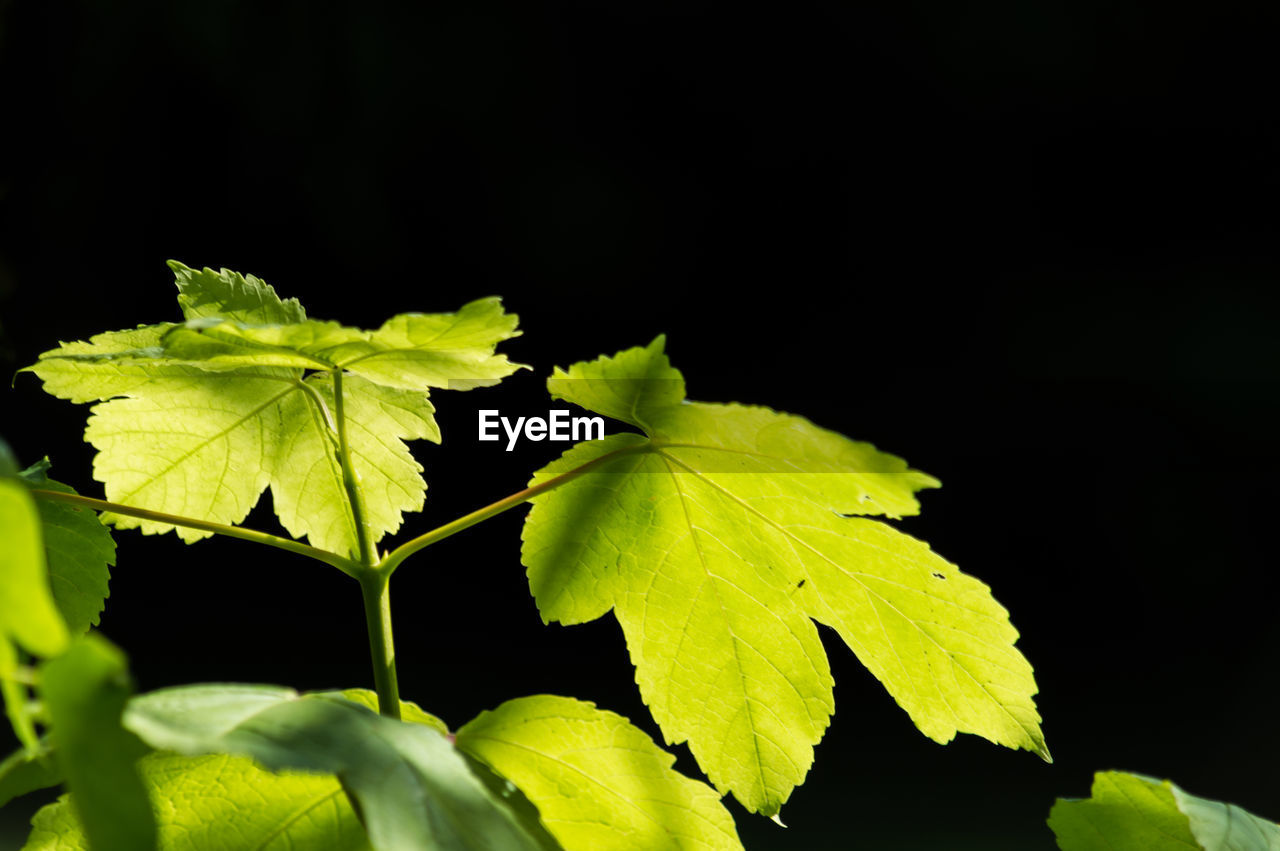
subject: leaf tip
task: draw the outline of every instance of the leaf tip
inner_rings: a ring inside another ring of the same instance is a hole
[[[774,813],[770,818],[771,821],[783,828],[787,828],[787,825],[780,819],[780,813]]]

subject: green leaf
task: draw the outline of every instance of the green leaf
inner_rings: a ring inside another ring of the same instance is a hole
[[[517,787],[465,753],[461,753],[467,766],[489,791],[495,802],[507,809],[510,817],[545,851],[558,851],[562,847],[546,830],[541,821],[537,809]],[[424,711],[415,703],[401,700],[400,704],[402,721],[426,725],[447,736],[449,732],[447,725],[439,718]],[[339,692],[317,693],[313,696],[335,695],[359,704],[374,712],[378,711],[379,705],[376,693],[367,689],[349,689]]]
[[[16,478],[0,478],[0,541],[5,542],[0,548],[0,642],[12,642],[29,652],[42,657],[56,656],[66,648],[69,640],[67,628],[54,602],[47,573],[40,517],[34,501],[23,482]],[[11,676],[16,658],[11,649],[6,653],[0,653],[0,677]]]
[[[160,851],[227,851],[231,849],[256,849],[260,851],[368,851],[368,840],[339,783],[333,777],[291,772],[270,773],[244,757],[217,755],[190,757],[158,752],[141,759],[137,766],[149,793],[156,822]],[[33,819],[33,830],[23,851],[92,851],[65,797],[41,809]]]
[[[39,735],[35,726],[28,686],[5,675],[0,675],[0,695],[3,699],[6,716],[18,740],[28,752],[35,752],[39,746]],[[0,669],[7,668],[11,670],[17,665],[17,655],[15,649],[7,640],[0,638]]]
[[[204,362],[219,369],[241,366],[279,366],[321,370],[339,368],[385,386],[417,391],[425,387],[463,389],[494,384],[521,367],[494,353],[496,344],[518,335],[516,316],[503,312],[500,299],[488,298],[471,302],[454,314],[403,314],[392,318],[376,331],[365,331],[322,321],[264,325],[230,319],[203,318],[169,329],[162,340],[165,354],[172,359]]]
[[[174,265],[187,325],[168,323],[103,334],[47,352],[31,367],[51,394],[76,402],[102,401],[93,408],[85,438],[98,449],[93,468],[110,501],[225,524],[241,522],[269,485],[280,521],[294,537],[306,536],[313,546],[350,556],[358,552],[358,539],[337,456],[333,370],[345,369],[344,408],[353,466],[362,485],[372,542],[399,528],[404,512],[422,510],[426,485],[405,440],[441,440],[427,392],[429,386],[463,388],[496,381],[518,367],[492,351],[497,342],[515,335],[516,317],[504,313],[495,298],[472,303],[456,314],[399,316],[372,332],[307,319],[296,301],[283,301],[258,279]],[[154,534],[175,529],[164,522],[107,514],[113,524]],[[188,543],[207,536],[208,532],[179,527],[176,531]]]
[[[7,442],[0,438],[0,477],[14,476],[18,474],[19,469],[16,457]]]
[[[1280,847],[1280,826],[1250,813],[1237,806],[1192,796],[1170,782],[1122,772],[1108,771],[1095,774],[1091,798],[1083,800],[1059,799],[1052,808],[1049,823],[1063,851],[1186,851],[1191,848],[1206,851],[1277,851]]]
[[[121,728],[121,714],[130,693],[126,660],[119,650],[94,634],[79,639],[66,653],[42,666],[40,689],[51,724],[50,743],[71,794],[71,801],[94,851],[139,851],[155,847],[155,826],[146,792],[133,765],[143,751],[136,738]]]
[[[804,777],[833,710],[832,679],[813,619],[833,627],[928,737],[945,744],[959,730],[1048,756],[1032,697],[1037,692],[1031,667],[1014,645],[1017,633],[987,587],[930,551],[926,545],[864,515],[901,516],[918,512],[915,492],[939,483],[896,458],[795,417],[764,408],[683,401],[683,377],[670,367],[660,337],[649,346],[555,372],[548,385],[554,396],[621,419],[644,430],[577,445],[533,477],[535,485],[594,462],[592,469],[537,497],[525,524],[523,558],[542,618],[572,625],[613,611],[622,625],[643,696],[670,743],[686,741],[712,782],[751,809],[773,816]]]
[[[492,711],[486,711],[457,731],[457,746],[517,785],[540,812],[543,823],[568,851],[604,851],[608,849],[741,849],[732,819],[713,789],[673,771],[674,756],[658,748],[649,736],[618,714],[597,709],[593,703],[545,695],[510,700]]]
[[[58,785],[63,782],[63,774],[47,748],[42,742],[35,750],[24,747],[12,753],[0,763],[0,806],[7,804],[10,800],[33,791]]]
[[[380,851],[419,851],[423,849],[540,849],[540,844],[520,827],[508,808],[490,794],[445,736],[426,724],[397,721],[377,715],[362,705],[328,694],[301,697],[288,690],[266,686],[199,686],[158,691],[135,699],[127,711],[126,724],[151,746],[187,754],[226,753],[250,756],[271,770],[302,770],[336,775],[358,804],[372,844]]]
[[[99,521],[97,512],[87,508],[48,500],[37,500],[37,506],[41,521],[51,588],[55,602],[72,634],[81,635],[97,624],[109,591],[110,567],[115,564],[115,544],[108,529]],[[45,459],[23,471],[21,475],[33,488],[75,494],[75,489],[47,477],[49,462]]]
[[[217,272],[208,268],[197,271],[171,259],[167,264],[174,273],[179,294],[178,301],[185,317],[190,320],[208,317],[228,318],[239,321],[269,324],[290,324],[306,321],[305,311],[296,298],[280,300],[273,287],[252,275],[244,276],[224,268]]]
[[[20,662],[19,648],[42,657],[56,656],[67,648],[70,638],[66,625],[55,604],[50,586],[39,512],[24,480],[16,476],[0,476],[0,628],[0,692],[8,719],[18,739],[29,751],[39,750],[38,736],[30,711],[27,685],[14,679]],[[10,457],[5,466],[11,470],[16,466]]]
[[[329,374],[320,373],[304,380],[315,394],[294,394],[280,400],[278,411],[281,421],[276,434],[270,481],[275,509],[283,526],[297,538],[305,534],[313,546],[351,556],[358,556],[358,540],[334,446],[323,412],[314,403],[316,396],[323,401],[323,411],[334,412],[333,384]],[[439,443],[440,437],[426,393],[382,387],[352,375],[343,381],[348,437],[355,474],[363,488],[366,525],[372,530],[371,544],[400,527],[404,513],[422,510],[426,485],[421,475],[422,466],[414,459],[404,441],[426,439]]]
[[[564,847],[547,829],[542,820],[538,809],[515,784],[465,752],[460,751],[469,769],[489,791],[493,798],[506,808],[510,817],[531,837],[542,851],[561,851]]]
[[[660,335],[648,347],[625,350],[611,358],[602,357],[594,361],[576,363],[565,370],[556,368],[546,384],[551,395],[620,421],[643,428],[647,417],[664,408],[681,404],[685,397],[685,384],[682,374],[672,367],[664,355],[665,335]]]

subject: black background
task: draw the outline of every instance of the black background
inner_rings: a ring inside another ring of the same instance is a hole
[[[503,349],[534,369],[472,394],[436,394],[446,445],[414,447],[429,479],[428,509],[405,527],[416,534],[513,491],[563,447],[533,443],[512,454],[474,439],[477,406],[534,416],[549,407],[541,383],[552,367],[647,342],[662,331],[695,399],[767,403],[899,454],[946,482],[903,527],[993,587],[1023,635],[1019,645],[1035,666],[1053,766],[965,735],[944,749],[925,739],[828,629],[823,631],[836,677],[837,711],[808,779],[784,809],[785,831],[732,805],[747,848],[1053,848],[1044,820],[1054,797],[1086,795],[1093,770],[1117,767],[1175,779],[1187,790],[1280,817],[1275,553],[1278,340],[1276,5],[1230,2],[1183,6],[1118,0],[778,4],[766,9],[683,3],[362,4],[341,10],[306,2],[16,2],[0,5],[0,304],[6,373],[62,340],[178,317],[165,258],[255,273],[306,304],[311,315],[371,328],[398,311],[449,311],[480,295],[501,294],[527,333]],[[124,532],[102,631],[129,651],[140,688],[204,680],[274,681],[306,689],[371,684],[357,587],[333,570],[229,540],[192,545]],[[456,725],[509,697],[548,691],[593,700],[658,734],[638,696],[619,629],[611,617],[575,628],[542,627],[519,565],[520,509],[441,544],[403,567],[393,584],[402,693]],[[4,391],[2,431],[26,463],[51,454],[57,476],[92,495],[91,451],[80,442],[85,410],[43,395],[30,375]],[[274,529],[267,499],[247,523]],[[18,803],[5,812],[15,832],[28,815]]]

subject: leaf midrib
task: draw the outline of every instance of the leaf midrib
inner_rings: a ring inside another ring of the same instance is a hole
[[[686,495],[671,467],[668,457],[658,449],[654,453],[663,458],[677,490],[692,542],[707,581],[711,586],[729,634],[734,656],[734,662],[747,711],[756,768],[761,790],[767,795],[770,788],[763,774],[763,757],[760,750],[754,712],[743,672],[742,660],[737,645],[739,639],[731,626],[725,606],[698,540],[696,527],[689,512]],[[670,696],[667,703],[670,712]]]
[[[117,502],[125,503],[140,491],[150,486],[197,453],[218,440],[222,439],[235,430],[258,417],[262,411],[277,403],[291,393],[301,389],[292,383],[289,387],[267,400],[233,423],[202,441],[170,463],[144,483],[116,499]]]

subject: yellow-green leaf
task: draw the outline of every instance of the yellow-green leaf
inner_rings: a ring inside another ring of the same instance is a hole
[[[941,743],[964,731],[1048,757],[1032,697],[1037,692],[1031,667],[1014,645],[1017,633],[987,587],[931,552],[926,545],[867,515],[900,516],[918,512],[917,491],[939,483],[899,459],[814,425],[803,418],[758,407],[696,403],[683,400],[683,377],[669,365],[661,337],[649,346],[555,372],[548,385],[553,395],[638,426],[645,435],[623,434],[576,446],[534,476],[538,484],[594,461],[593,469],[536,498],[524,530],[523,557],[542,618],[569,624],[593,619],[612,609],[623,628],[642,694],[670,743],[686,741],[711,781],[750,808],[773,816],[806,773],[833,708],[831,674],[813,620],[832,625],[925,734]]]
[[[515,335],[516,316],[504,313],[496,298],[471,303],[455,314],[408,314],[390,319],[380,330],[366,331],[309,319],[295,300],[281,300],[265,282],[226,270],[197,272],[173,262],[186,324],[165,323],[98,335],[45,353],[30,367],[51,394],[77,402],[95,402],[85,438],[97,448],[93,472],[112,502],[229,525],[241,522],[268,486],[282,524],[296,537],[306,536],[312,545],[344,555],[357,555],[359,540],[338,459],[334,373],[343,373],[343,412],[355,476],[362,486],[370,542],[398,529],[404,513],[422,509],[426,485],[405,441],[440,440],[428,387],[464,388],[495,382],[519,367],[493,351],[496,343]],[[110,514],[103,516],[119,527],[158,533],[176,529],[161,521]],[[183,527],[176,532],[189,543],[210,533]]]
[[[366,835],[337,780],[330,776],[296,772],[268,772],[245,757],[221,754],[189,757],[157,752],[139,760],[138,767],[149,794],[158,832],[158,851],[229,851],[248,848],[257,851],[371,851]],[[92,851],[66,796],[35,814],[32,833],[22,851]]]
[[[617,714],[596,708],[592,703],[559,696],[542,695],[511,700],[474,718],[457,732],[457,746],[515,784],[537,808],[546,827],[567,851],[692,851],[730,851],[742,848],[731,817],[714,790],[671,769],[675,756],[660,749],[648,735]]]

